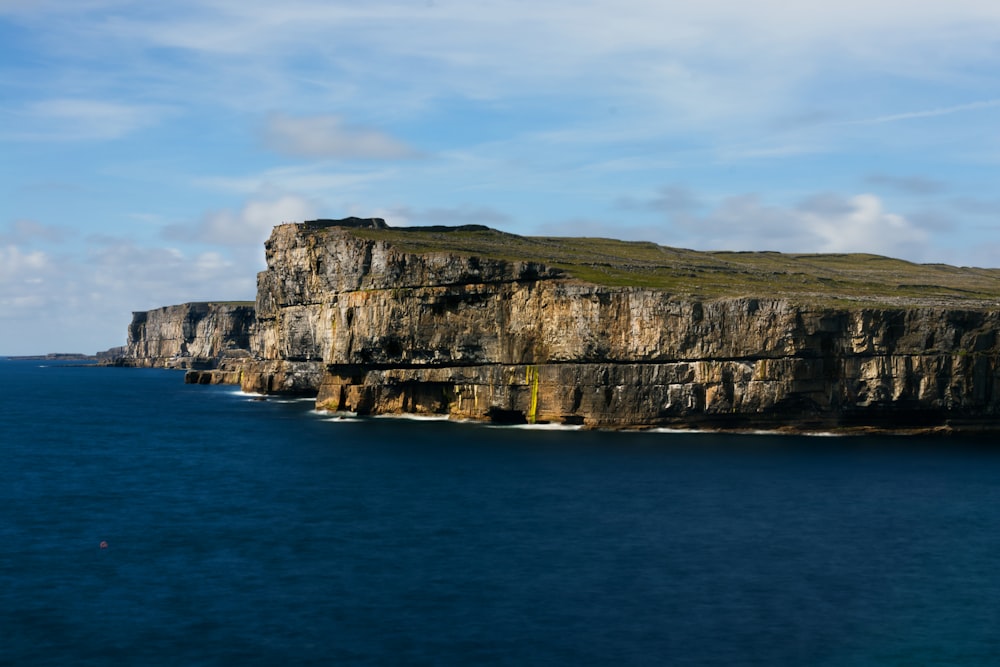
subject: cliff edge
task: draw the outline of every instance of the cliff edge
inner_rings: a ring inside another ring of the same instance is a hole
[[[708,253],[602,239],[523,238],[482,227],[390,228],[379,218],[278,225],[266,244],[267,269],[259,274],[255,322],[249,340],[251,356],[238,369],[244,391],[317,394],[317,408],[368,414],[440,414],[456,418],[510,422],[582,424],[591,427],[785,428],[799,430],[854,428],[996,430],[1000,414],[999,271],[914,264],[871,255],[790,255],[775,253]]]
[[[242,360],[249,356],[250,335],[256,319],[253,302],[207,302],[203,303],[187,303],[150,310],[133,312],[125,346],[98,354],[99,361],[104,365],[185,369],[216,369],[227,361]]]

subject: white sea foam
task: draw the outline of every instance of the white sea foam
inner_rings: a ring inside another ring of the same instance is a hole
[[[416,421],[454,421],[447,415],[433,415],[409,413],[394,413],[392,414],[382,414],[374,415],[373,418],[378,419],[390,419]]]
[[[521,424],[496,424],[488,423],[484,424],[489,428],[516,429],[521,430],[540,430],[563,431],[575,431],[583,429],[583,425],[565,424],[550,422],[551,423]]]
[[[647,429],[640,431],[646,433],[669,434],[701,434],[714,433],[714,431],[692,429],[657,427],[658,428]]]
[[[326,422],[344,423],[351,422],[357,422],[362,421],[355,412],[340,411],[336,411],[321,409],[314,409],[309,411],[310,414]]]
[[[265,398],[269,396],[267,394],[250,392],[246,392],[239,389],[235,389],[226,393],[233,395],[248,398]]]
[[[248,392],[238,389],[227,392],[231,395],[236,396],[250,400],[264,400],[270,402],[282,404],[287,404],[303,402],[315,402],[315,397],[288,397],[277,394],[269,394],[253,392]]]
[[[853,433],[825,431],[798,431],[778,429],[758,429],[738,430],[716,429],[691,429],[659,427],[644,430],[640,432],[663,434],[698,434],[761,436],[794,436],[817,437],[848,437]]]
[[[781,436],[827,437],[849,437],[852,433],[843,432],[821,431],[800,431],[778,430],[759,429],[759,430],[746,431],[742,433],[752,435]]]
[[[359,422],[363,420],[361,418],[341,415],[334,417],[325,418],[321,421],[332,423],[346,423]]]

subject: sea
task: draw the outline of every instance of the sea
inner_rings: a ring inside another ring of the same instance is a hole
[[[990,439],[657,432],[636,433],[492,426],[444,421],[367,418],[316,412],[311,401],[254,397],[229,386],[185,385],[179,371],[97,367],[29,360],[0,360],[0,665],[1000,665],[1000,447]]]

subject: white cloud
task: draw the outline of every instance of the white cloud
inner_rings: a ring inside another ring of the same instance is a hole
[[[875,74],[909,63],[908,77],[940,76],[942,69],[959,76],[969,63],[982,62],[1000,20],[997,4],[972,0],[944,3],[914,3],[901,0],[787,3],[774,1],[747,3],[712,0],[692,3],[628,0],[468,3],[432,6],[419,2],[392,1],[357,3],[300,0],[278,3],[250,0],[181,1],[161,6],[59,23],[51,39],[86,54],[109,44],[124,55],[122,68],[135,67],[138,81],[152,68],[173,73],[179,89],[205,75],[205,85],[187,94],[260,99],[262,90],[274,95],[267,109],[309,108],[308,98],[289,99],[288,94],[333,88],[336,99],[320,93],[317,107],[335,102],[381,115],[453,95],[483,100],[519,95],[583,94],[627,104],[642,101],[666,124],[718,117],[734,119],[765,110],[787,113],[786,103],[796,100],[799,85],[811,82],[822,67],[870,69]],[[184,69],[131,56],[153,48],[185,53]],[[44,22],[55,8],[74,4],[40,3],[34,20]]]
[[[58,246],[62,254],[56,255],[24,245],[53,239],[60,230],[28,221],[14,222],[0,239],[0,322],[18,322],[16,326],[0,327],[0,352],[5,354],[47,352],[68,349],[67,337],[73,340],[75,350],[91,352],[123,343],[130,312],[190,301],[254,299],[256,271],[261,268],[263,242],[275,224],[317,217],[315,205],[303,198],[289,195],[249,200],[239,209],[208,212],[195,224],[168,228],[165,233],[178,247],[155,247],[110,234],[88,236],[86,247]]]
[[[820,251],[839,252],[853,252],[862,251],[886,254],[907,254],[914,249],[922,246],[928,241],[928,234],[902,215],[885,211],[879,198],[870,194],[859,194],[846,200],[845,210],[828,213],[822,210],[811,210],[805,207],[798,210],[804,226],[820,240],[819,246]]]
[[[255,249],[260,248],[274,226],[283,222],[299,222],[317,217],[317,207],[307,199],[290,194],[273,199],[248,201],[239,211],[220,210],[207,213],[198,223],[186,225],[171,225],[164,228],[164,235],[167,240],[203,243],[229,247],[249,246]]]
[[[116,139],[159,121],[165,115],[165,109],[161,107],[111,102],[101,100],[60,98],[34,102],[20,114],[24,120],[19,125],[20,129],[3,131],[3,138],[10,140],[71,141],[103,140]]]
[[[788,252],[865,252],[917,259],[927,254],[928,232],[902,215],[886,211],[881,200],[870,193],[847,196],[832,194],[819,194],[808,198],[793,207],[764,204],[757,195],[730,196],[704,215],[681,215],[673,218],[674,228],[687,233],[687,241],[692,247],[737,250],[776,250]]]
[[[616,222],[577,219],[543,225],[538,228],[540,233],[549,234],[602,236],[632,240],[649,240],[670,246],[709,250],[771,250],[787,252],[866,252],[905,258],[917,261],[941,261],[931,244],[931,231],[940,231],[940,218],[919,215],[907,216],[887,210],[881,199],[871,194],[844,195],[833,193],[813,194],[792,205],[770,204],[755,193],[726,197],[713,204],[704,195],[680,186],[665,186],[651,199],[626,198],[619,200],[619,208],[626,213]],[[662,215],[659,223],[648,223],[649,212]]]
[[[292,117],[282,114],[272,114],[268,118],[262,134],[265,145],[277,153],[299,157],[321,158],[368,159],[397,159],[414,157],[417,153],[405,144],[380,131],[370,128],[348,124],[337,115],[324,115],[305,117]]]
[[[52,267],[52,261],[49,255],[41,250],[26,251],[15,245],[0,246],[0,282],[4,287],[5,291],[14,290],[18,285],[29,284],[43,276]]]
[[[0,354],[28,354],[61,351],[92,352],[124,343],[130,312],[190,301],[254,299],[255,290],[254,268],[250,263],[217,251],[186,253],[178,249],[148,247],[123,238],[105,238],[86,252],[53,256],[40,251],[27,251],[16,246],[0,246],[0,320],[6,324],[0,328]]]
[[[457,99],[517,109],[526,101],[556,112],[517,131],[522,146],[536,136],[588,144],[626,140],[648,142],[660,137],[689,137],[693,133],[727,159],[794,158],[803,154],[836,150],[836,142],[810,136],[773,142],[756,142],[761,127],[804,111],[832,118],[864,117],[863,123],[932,116],[992,103],[996,100],[923,109],[896,102],[884,80],[944,84],[990,70],[997,57],[992,45],[1000,23],[1000,5],[974,0],[917,4],[901,0],[786,3],[775,0],[747,3],[711,0],[695,3],[619,0],[472,3],[441,5],[396,0],[362,3],[310,0],[269,3],[262,0],[183,0],[131,10],[126,2],[112,12],[74,11],[72,2],[16,3],[21,21],[33,21],[43,48],[86,63],[81,74],[74,66],[38,90],[71,90],[85,100],[118,100],[123,109],[104,109],[99,122],[97,109],[78,109],[86,137],[114,137],[135,128],[137,110],[163,114],[150,100],[184,109],[201,106],[229,110],[245,118],[248,109],[281,111],[265,121],[261,135],[266,146],[283,155],[312,158],[391,159],[414,156],[413,144],[428,145],[411,132],[413,119]],[[407,121],[409,143],[381,129],[400,119]],[[853,89],[864,82],[879,81],[863,96],[843,96],[837,86]],[[820,134],[859,130],[827,123]],[[982,90],[988,81],[965,81],[966,90]],[[594,111],[613,107],[619,116],[604,118]],[[103,60],[98,67],[88,67],[96,52]],[[113,84],[102,75],[113,69]]]
[[[24,245],[52,235],[57,229],[25,221],[7,226],[10,231],[0,239],[0,321],[18,324],[0,328],[0,353],[9,354],[49,352],[68,349],[67,338],[74,341],[72,348],[90,352],[124,343],[126,326],[130,312],[190,301],[219,300],[252,300],[256,294],[255,272],[262,267],[263,243],[275,224],[317,217],[315,205],[303,198],[289,195],[249,200],[239,209],[208,212],[195,224],[166,228],[165,233],[178,247],[154,247],[112,234],[88,236],[84,247],[60,245],[61,254],[56,255]]]

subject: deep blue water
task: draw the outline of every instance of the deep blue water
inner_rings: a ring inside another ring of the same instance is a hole
[[[252,401],[229,387],[187,386],[175,372],[0,362],[0,664],[23,665],[397,665],[989,665],[1000,663],[1000,448],[977,440],[559,432],[382,419],[339,421],[314,413],[309,402]]]

